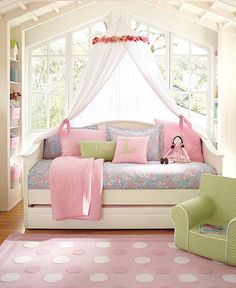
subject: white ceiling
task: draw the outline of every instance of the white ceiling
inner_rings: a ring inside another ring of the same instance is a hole
[[[236,27],[236,0],[128,0],[134,2],[134,6],[137,1],[142,2],[146,5],[152,6],[156,9],[164,10],[181,17],[207,27],[216,31],[219,25]],[[12,27],[14,27],[32,21],[43,23],[43,21],[48,21],[53,18],[67,14],[77,9],[83,8],[84,6],[93,5],[96,1],[89,0],[73,1],[68,1],[40,0],[36,1],[24,0],[21,1],[17,0],[0,0],[0,21],[10,21]],[[118,0],[103,0],[106,1],[120,1]]]

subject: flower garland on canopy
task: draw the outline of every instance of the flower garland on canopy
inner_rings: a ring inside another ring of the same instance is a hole
[[[126,42],[130,41],[135,42],[141,41],[145,43],[149,43],[148,37],[142,36],[141,36],[124,35],[120,36],[112,36],[108,37],[102,36],[104,37],[97,37],[93,38],[92,43],[93,45],[99,43],[111,43]]]

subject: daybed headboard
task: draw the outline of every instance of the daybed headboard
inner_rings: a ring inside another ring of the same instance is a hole
[[[116,120],[118,121],[111,121],[101,122],[96,124],[99,130],[100,129],[105,129],[107,125],[108,126],[111,126],[123,128],[134,129],[149,128],[155,125],[153,124],[143,122],[133,121],[122,121]]]

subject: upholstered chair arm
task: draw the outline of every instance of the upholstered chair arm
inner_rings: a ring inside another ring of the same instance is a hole
[[[173,213],[172,219],[175,224],[175,222],[176,217],[173,215],[177,213],[175,211],[177,208],[178,212],[183,216],[181,217],[187,218],[187,228],[189,229],[198,223],[199,223],[212,214],[214,210],[215,206],[213,200],[207,196],[200,196],[186,201],[180,204],[179,204],[172,208]],[[179,211],[182,210],[182,213]]]
[[[226,262],[232,265],[236,266],[236,239],[235,241],[236,233],[236,217],[235,217],[229,222],[228,227],[227,233],[226,250]]]
[[[175,206],[171,210],[171,217],[173,222],[175,226],[175,243],[180,249],[188,250],[188,237],[189,229],[206,218],[210,216],[213,212],[215,206],[213,200],[207,196],[198,196],[200,197],[193,198]]]

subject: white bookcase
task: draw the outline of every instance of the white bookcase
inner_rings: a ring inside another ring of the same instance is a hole
[[[10,101],[10,94],[11,90],[21,93],[22,91],[22,56],[19,52],[19,59],[10,59],[10,27],[8,21],[0,24],[0,105],[0,133],[1,137],[0,154],[1,171],[0,176],[0,210],[5,211],[9,210],[17,204],[22,199],[21,176],[17,179],[15,178],[16,174],[13,173],[12,167],[19,167],[21,170],[22,124],[22,113],[21,109],[22,103],[22,95],[17,103],[18,107],[13,105],[12,101]],[[10,108],[19,108],[20,112],[18,119],[12,119],[13,113],[16,117],[16,110],[14,111]],[[18,74],[18,78],[10,77],[11,69]],[[16,39],[19,44],[19,51],[21,50],[20,39]],[[15,139],[12,139],[11,135],[15,135]],[[17,147],[15,146],[17,141]]]

